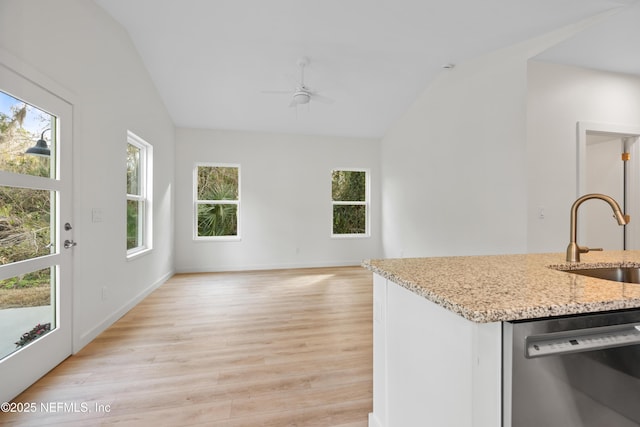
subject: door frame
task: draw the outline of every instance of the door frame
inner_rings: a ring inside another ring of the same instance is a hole
[[[2,363],[8,362],[5,366],[29,373],[19,380],[14,379],[4,384],[0,391],[0,402],[11,400],[18,393],[23,391],[67,357],[77,351],[77,340],[74,332],[75,314],[73,307],[74,291],[77,275],[77,265],[73,261],[73,251],[62,248],[62,242],[66,239],[77,240],[78,230],[73,229],[73,235],[60,229],[56,233],[57,253],[36,259],[35,265],[39,263],[46,267],[50,265],[50,259],[55,256],[66,257],[71,268],[65,273],[58,273],[58,279],[67,281],[68,290],[60,304],[64,304],[67,314],[66,319],[58,318],[62,327],[68,328],[68,341],[56,347],[53,341],[56,337],[56,330],[52,331],[32,345],[26,347],[4,359]],[[72,165],[59,164],[60,171],[65,170],[66,193],[69,199],[68,212],[63,212],[57,206],[60,224],[78,218],[77,197],[77,184],[73,180],[75,166],[79,156],[76,149],[72,148],[74,137],[77,133],[78,126],[75,107],[76,101],[73,94],[50,78],[0,46],[0,68],[7,72],[11,73],[65,104],[65,114],[71,122],[71,126],[63,126],[60,130],[60,140],[65,139],[66,151],[59,159]],[[42,353],[50,350],[56,354],[57,361],[42,362]],[[39,352],[31,349],[38,344]],[[20,354],[20,359],[11,356]],[[24,369],[25,365],[30,369]]]
[[[634,138],[625,148],[631,155],[631,161],[627,163],[626,192],[625,196],[626,204],[626,214],[631,214],[631,221],[625,227],[625,232],[627,248],[640,249],[640,150],[638,140],[640,136],[640,124],[635,125],[629,124],[618,124],[598,122],[579,121],[577,125],[577,179],[576,198],[581,197],[585,193],[587,186],[587,133],[606,134],[621,138]],[[579,233],[584,235],[584,225],[578,224]]]

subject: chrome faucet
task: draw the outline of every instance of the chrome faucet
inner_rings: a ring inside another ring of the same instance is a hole
[[[614,212],[614,217],[621,226],[626,225],[630,220],[629,216],[623,214],[619,205],[614,199],[607,195],[594,193],[595,194],[587,194],[577,199],[573,204],[571,209],[570,242],[567,248],[566,255],[567,262],[580,262],[580,253],[587,253],[590,251],[601,251],[603,248],[589,248],[585,246],[578,246],[577,241],[577,212],[580,205],[585,201],[591,199],[599,199],[608,203]]]

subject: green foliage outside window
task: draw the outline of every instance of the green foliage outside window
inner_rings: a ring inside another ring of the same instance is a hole
[[[43,190],[0,186],[0,264],[7,264],[49,254],[50,234],[51,192]],[[49,177],[49,158],[28,155],[24,154],[41,135],[31,134],[21,126],[28,114],[34,114],[34,108],[24,104],[11,107],[11,115],[0,111],[0,170],[20,174],[44,177]],[[51,117],[47,115],[50,120],[42,125],[50,127]],[[42,117],[42,121],[47,119]]]
[[[51,191],[0,186],[0,264],[7,264],[50,254],[50,201]]]
[[[127,194],[129,197],[127,201],[127,209],[126,238],[127,250],[136,248],[142,244],[140,241],[139,218],[140,220],[141,201],[137,200],[132,200],[130,196],[141,196],[140,179],[140,148],[130,143],[127,146]]]
[[[333,211],[333,234],[366,234],[367,230],[367,226],[366,222],[367,218],[367,180],[365,171],[334,170],[332,173],[332,191]]]
[[[140,238],[139,228],[140,206],[142,202],[137,201],[133,200],[127,200],[127,236],[126,240],[127,244],[127,250],[135,248],[141,245]]]
[[[333,210],[333,234],[366,234],[366,207],[363,205],[334,205]]]
[[[239,167],[198,166],[197,175],[197,235],[201,237],[226,236],[238,236],[238,211],[239,191]]]
[[[360,171],[334,170],[332,173],[332,201],[358,201],[362,202],[366,201],[366,172]]]
[[[136,195],[140,195],[140,148],[130,143],[127,146],[127,194]]]
[[[50,217],[54,193],[46,190],[0,186],[0,265],[8,264],[51,254]],[[6,94],[0,93],[3,98],[16,102],[8,111],[0,112],[0,170],[12,173],[50,178],[50,158],[24,154],[43,135],[30,132],[22,127],[26,119],[45,129],[55,126],[55,117],[27,104],[22,103]],[[49,269],[45,269],[9,279],[0,280],[0,289],[26,288],[48,286],[50,279]]]

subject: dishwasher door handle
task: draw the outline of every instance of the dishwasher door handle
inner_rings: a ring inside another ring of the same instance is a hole
[[[534,335],[526,337],[525,342],[526,357],[531,358],[589,351],[595,351],[610,348],[640,344],[640,324],[627,324],[623,325],[618,325],[583,329],[571,331]]]

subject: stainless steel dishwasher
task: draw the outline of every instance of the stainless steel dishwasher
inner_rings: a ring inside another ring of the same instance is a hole
[[[503,427],[623,427],[640,426],[640,311],[634,310],[528,321],[506,322],[503,327]]]

